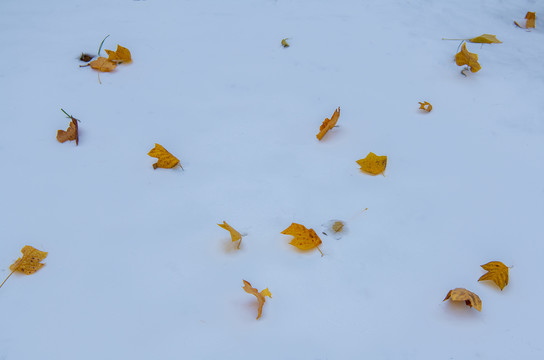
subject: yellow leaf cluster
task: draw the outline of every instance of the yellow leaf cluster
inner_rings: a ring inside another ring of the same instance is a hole
[[[253,288],[249,282],[245,280],[243,280],[244,285],[243,289],[248,293],[254,295],[257,299],[259,304],[258,309],[258,314],[257,319],[261,318],[262,313],[262,309],[265,302],[265,297],[267,296],[271,298],[271,293],[268,288],[265,289],[260,292],[255,288]]]
[[[338,107],[334,112],[331,118],[327,118],[325,119],[320,127],[319,132],[316,136],[319,140],[321,140],[327,132],[335,126],[339,118],[340,114],[340,107]]]
[[[317,247],[323,257],[323,254],[318,246],[323,242],[321,240],[313,229],[308,229],[304,226],[293,222],[290,226],[281,232],[282,234],[295,236],[290,243],[292,245],[302,250],[309,250]]]
[[[357,164],[361,167],[361,171],[374,175],[378,175],[384,172],[387,164],[387,156],[378,156],[371,152],[364,159],[356,160]]]
[[[461,51],[455,55],[456,64],[459,66],[467,65],[473,73],[477,72],[482,68],[478,62],[478,55],[474,53],[469,52],[466,47],[466,43],[462,44]]]
[[[232,241],[233,242],[240,240],[240,241],[237,246],[238,250],[240,248],[241,242],[242,237],[240,233],[224,221],[223,220],[223,224],[216,224],[230,233]]]
[[[162,146],[156,143],[154,148],[147,154],[152,157],[158,158],[157,163],[153,164],[153,169],[162,168],[173,168],[181,162],[176,157],[171,154]]]
[[[79,138],[78,135],[78,126],[77,119],[71,117],[71,121],[67,130],[66,131],[62,130],[58,130],[57,133],[57,140],[62,143],[69,140],[75,140],[77,147]]]
[[[489,280],[493,281],[499,286],[502,291],[507,284],[508,286],[509,278],[509,268],[500,261],[492,261],[488,263],[480,266],[484,269],[488,271],[487,273],[480,277],[478,281],[482,281]]]
[[[456,288],[449,291],[447,295],[443,301],[450,299],[453,301],[465,301],[466,305],[470,307],[474,307],[477,310],[481,312],[482,306],[482,302],[478,295],[466,289],[462,288]]]

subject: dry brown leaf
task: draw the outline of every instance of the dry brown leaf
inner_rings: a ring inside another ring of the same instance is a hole
[[[308,229],[304,226],[293,222],[290,226],[281,232],[282,234],[295,236],[291,241],[290,244],[302,250],[309,250],[315,248],[319,250],[322,256],[324,255],[319,248],[319,246],[322,242],[321,240],[313,229]]]
[[[488,263],[480,266],[484,269],[488,271],[487,273],[480,277],[478,281],[482,281],[489,280],[493,281],[499,286],[502,291],[507,284],[508,286],[509,278],[509,268],[500,261],[492,261]]]
[[[82,53],[79,59],[79,60],[84,62],[88,62],[94,58],[94,55],[89,54],[85,53]]]
[[[223,224],[216,224],[226,230],[230,233],[232,241],[233,242],[240,240],[240,241],[237,246],[237,249],[239,249],[241,244],[242,237],[240,233],[224,221],[223,220]]]
[[[478,62],[478,55],[474,53],[469,52],[466,47],[466,43],[463,43],[462,47],[460,52],[456,54],[455,58],[457,66],[467,65],[470,69],[470,71],[474,73],[480,70],[482,66]]]
[[[248,293],[254,295],[257,299],[259,304],[258,309],[258,314],[257,319],[261,318],[262,313],[262,309],[265,302],[265,296],[267,296],[271,298],[271,294],[268,288],[265,289],[260,292],[255,288],[253,288],[249,282],[243,279],[244,285],[243,289]]]
[[[356,161],[360,166],[362,171],[369,174],[376,175],[380,174],[384,172],[387,164],[387,156],[378,156],[371,152],[365,158]]]
[[[465,301],[466,305],[470,307],[474,307],[477,310],[481,312],[482,304],[481,300],[478,295],[466,289],[462,288],[455,288],[457,289],[450,290],[447,295],[443,301],[450,299],[453,301]]]
[[[171,154],[161,145],[156,143],[154,148],[148,152],[148,155],[152,157],[158,158],[157,163],[153,164],[153,169],[162,168],[172,168],[181,163],[176,157]]]
[[[116,64],[103,57],[98,57],[96,60],[92,61],[87,65],[89,65],[94,69],[101,72],[110,72],[112,71],[116,68]]]
[[[334,112],[331,118],[331,119],[326,118],[320,127],[320,131],[319,132],[316,136],[319,140],[321,140],[327,132],[335,126],[339,118],[340,114],[340,107],[338,107]]]
[[[21,249],[22,254],[23,254],[22,258],[18,258],[10,267],[11,272],[6,278],[0,285],[0,288],[4,284],[9,277],[15,272],[21,272],[27,275],[33,274],[45,265],[40,262],[45,259],[48,253],[38,250],[31,246],[27,245]]]
[[[420,109],[424,110],[428,112],[432,111],[432,105],[426,101],[424,102],[418,102],[420,105],[419,109]]]
[[[117,64],[120,63],[128,63],[132,62],[131,55],[130,51],[126,48],[119,45],[117,45],[117,49],[116,51],[110,50],[105,50],[108,55],[108,59],[109,61]]]
[[[58,130],[57,133],[57,140],[62,143],[69,140],[75,140],[77,147],[79,138],[78,135],[78,123],[76,118],[70,117],[71,121],[67,130],[66,131],[62,130]]]

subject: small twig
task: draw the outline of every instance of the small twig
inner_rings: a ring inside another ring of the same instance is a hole
[[[100,72],[97,72],[98,80],[100,85],[101,85],[101,81],[99,76]]]
[[[75,118],[71,115],[70,115],[65,111],[61,108],[61,111],[68,116],[66,117],[72,119],[79,121],[77,122],[81,122],[81,120]]]
[[[319,246],[316,246],[316,247],[319,251],[321,253],[321,257],[325,256],[324,255],[320,249]]]
[[[471,39],[461,39],[447,38],[442,38],[442,40],[461,40],[466,41]]]
[[[79,67],[85,67],[90,66],[90,63],[88,63],[84,65],[79,65]]]
[[[100,56],[100,52],[104,42],[110,35],[108,34],[102,41],[100,44],[98,52],[98,56]]]

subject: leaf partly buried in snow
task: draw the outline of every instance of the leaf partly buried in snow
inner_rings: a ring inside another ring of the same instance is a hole
[[[508,286],[509,278],[509,268],[500,261],[492,261],[488,263],[480,266],[484,269],[488,271],[487,273],[480,277],[478,281],[490,280],[494,282],[499,286],[502,291],[507,284]]]
[[[488,34],[484,34],[477,37],[468,40],[473,43],[485,43],[489,44],[494,43],[503,43],[495,37],[497,36],[496,35]]]
[[[527,12],[525,19],[526,21],[525,26],[520,25],[517,21],[514,21],[514,22],[518,27],[523,28],[529,29],[530,28],[535,28],[536,14],[535,12]]]
[[[323,254],[318,246],[322,243],[321,239],[319,237],[313,229],[308,229],[304,226],[293,222],[290,226],[281,232],[282,234],[295,236],[290,243],[292,245],[302,250],[309,250],[317,247],[323,257]]]
[[[463,43],[462,47],[460,52],[456,54],[455,58],[457,66],[467,65],[470,69],[470,71],[474,73],[480,70],[482,66],[478,62],[478,55],[474,53],[469,52],[466,47],[466,43]]]
[[[481,300],[478,295],[466,289],[462,288],[455,288],[457,289],[450,290],[447,295],[443,301],[450,299],[452,301],[465,301],[466,305],[470,307],[474,307],[477,310],[481,312],[482,304]]]
[[[361,166],[361,171],[374,175],[378,175],[384,172],[387,164],[387,156],[378,156],[371,152],[365,158],[355,161]]]
[[[335,126],[339,118],[340,114],[340,107],[338,107],[334,112],[331,118],[327,118],[325,119],[320,127],[319,132],[316,136],[319,140],[321,140],[327,132]]]
[[[242,237],[240,233],[224,221],[223,220],[223,224],[216,224],[230,233],[232,241],[233,242],[240,240],[240,241],[237,246],[238,250],[240,248],[241,242]]]
[[[101,72],[109,72],[113,71],[116,67],[116,64],[103,57],[99,57],[95,60],[90,62],[89,65],[94,69]]]
[[[419,109],[420,109],[424,110],[428,112],[432,111],[432,105],[426,101],[424,102],[418,102],[420,105]]]
[[[244,285],[243,289],[248,293],[253,295],[257,298],[259,305],[258,310],[258,314],[257,319],[261,318],[262,313],[262,309],[265,302],[265,296],[267,296],[271,298],[271,294],[268,288],[265,289],[260,292],[255,288],[253,288],[249,282],[243,279]]]
[[[181,162],[176,157],[171,154],[161,145],[156,143],[154,148],[150,151],[149,151],[148,155],[152,157],[158,158],[157,163],[153,164],[153,169],[162,168],[173,168]]]
[[[75,140],[76,142],[76,147],[78,144],[78,139],[79,141],[78,132],[78,126],[77,119],[71,117],[71,121],[67,130],[66,131],[62,130],[58,130],[57,133],[57,140],[62,143],[69,140]]]
[[[105,50],[108,55],[108,59],[110,62],[117,63],[130,63],[132,60],[130,51],[126,48],[119,45],[117,45],[117,49],[116,51],[110,50]]]

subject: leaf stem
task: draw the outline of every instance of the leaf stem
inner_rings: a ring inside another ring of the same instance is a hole
[[[104,42],[110,35],[109,33],[102,41],[100,44],[98,52],[98,56],[100,56],[100,52]]]
[[[15,271],[16,270],[13,270],[0,285],[0,289],[7,280]]]
[[[61,111],[66,115],[67,115],[68,118],[72,118],[72,116],[70,115],[65,111],[61,108]]]
[[[321,257],[325,256],[324,255],[320,249],[319,246],[316,246],[316,247],[319,251],[321,253]]]

